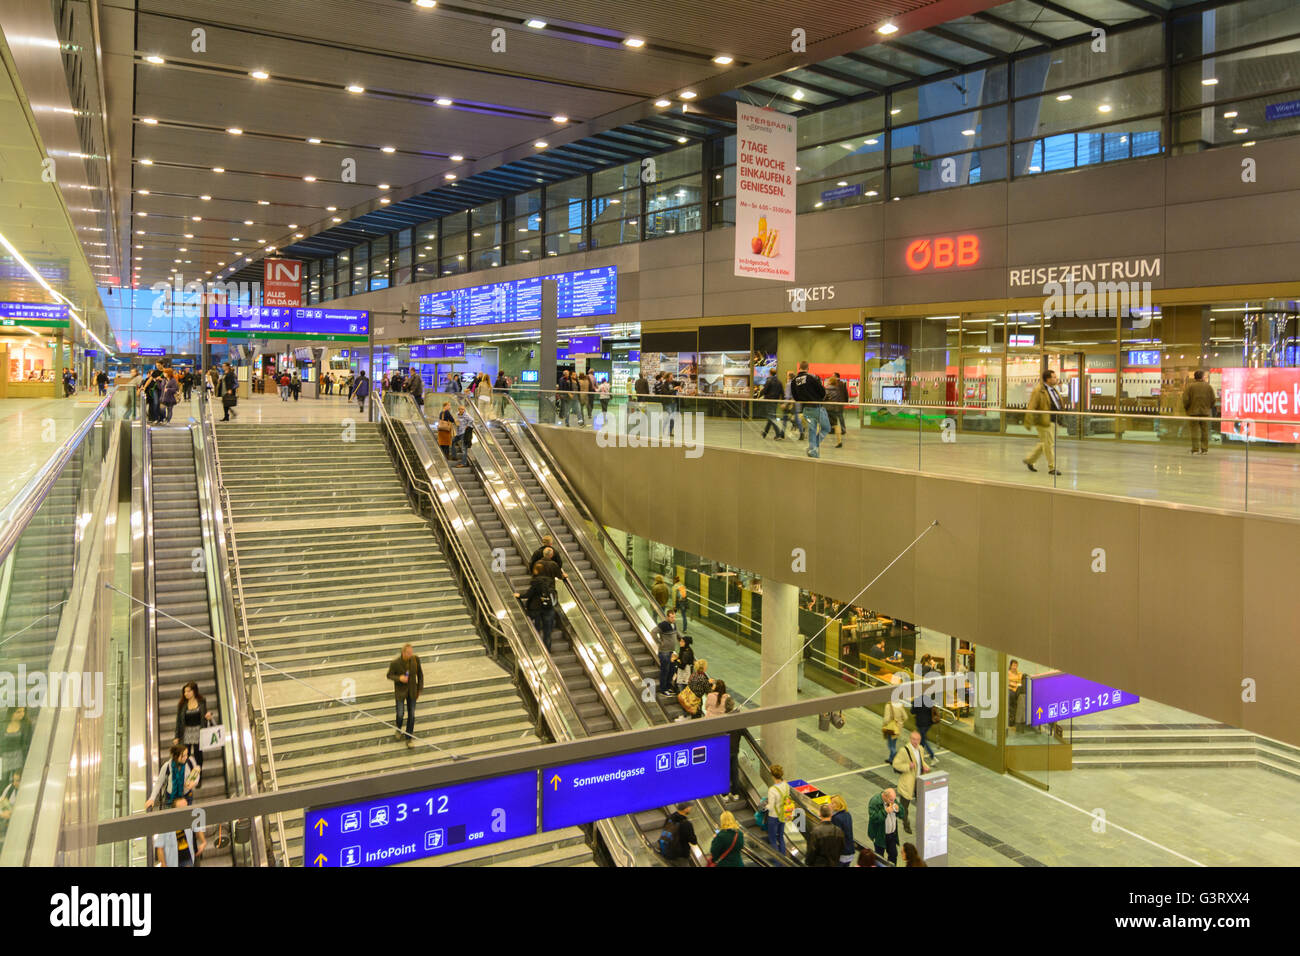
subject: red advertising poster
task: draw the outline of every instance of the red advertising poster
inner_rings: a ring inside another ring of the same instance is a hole
[[[301,300],[302,276],[302,262],[297,260],[277,259],[268,258],[264,262],[263,305],[267,307],[299,307],[303,304]]]
[[[1226,368],[1221,371],[1221,432],[1256,440],[1292,443],[1300,442],[1300,417],[1300,368]]]

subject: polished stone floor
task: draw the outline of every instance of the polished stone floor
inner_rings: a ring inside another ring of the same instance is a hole
[[[1037,441],[1028,435],[954,431],[946,433],[909,428],[861,426],[850,421],[842,447],[835,447],[836,437],[830,436],[821,444],[821,459],[954,477],[1007,482],[1229,510],[1300,517],[1300,455],[1287,446],[1224,446],[1214,435],[1208,456],[1190,454],[1190,442],[1175,437],[1157,441],[1150,432],[1128,433],[1123,441],[1110,437],[1070,438],[1063,427],[1057,431],[1058,476],[1049,475],[1045,459],[1038,460],[1036,474],[1022,463]],[[689,439],[707,447],[739,448],[747,451],[803,457],[808,449],[792,428],[785,441],[762,437],[763,421],[705,417],[687,427]],[[535,402],[524,407],[527,417],[535,419]],[[605,420],[597,410],[594,424],[604,428]]]
[[[5,451],[0,457],[0,509],[9,504],[26,483],[34,477],[62,443],[97,407],[99,399],[94,393],[82,391],[76,397],[63,399],[49,398],[40,399],[12,398],[0,400],[0,447]]]
[[[1008,775],[1001,775],[945,750],[942,729],[937,735],[938,766],[950,774],[949,864],[953,866],[1165,866],[1292,865],[1300,852],[1300,784],[1263,770],[1199,768],[1080,769],[1052,774],[1046,792]],[[843,794],[857,825],[865,831],[867,801],[879,790],[895,783],[897,775],[886,766],[878,716],[861,709],[847,712],[845,728],[819,731],[816,716],[798,720],[797,765],[787,768],[787,777],[806,779],[828,793]],[[688,624],[697,655],[708,659],[710,676],[724,679],[740,700],[758,689],[759,655],[695,619]],[[1151,702],[1142,710],[1128,709],[1126,720],[1186,721],[1194,716]],[[800,683],[799,698],[831,693],[805,677]]]

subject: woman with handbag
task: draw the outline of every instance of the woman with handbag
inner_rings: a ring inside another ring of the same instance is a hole
[[[695,658],[692,646],[692,639],[685,635],[679,635],[678,641],[679,645],[678,652],[672,656],[676,666],[674,684],[680,688],[685,688],[694,670]]]
[[[744,837],[734,815],[729,810],[719,816],[719,829],[710,846],[708,867],[744,867],[743,859]]]
[[[188,748],[196,764],[201,768],[202,764],[202,753],[200,746],[201,729],[205,721],[211,721],[213,717],[212,712],[207,710],[205,699],[200,693],[196,682],[190,681],[184,685],[178,706],[174,734],[174,744],[182,744]]]
[[[450,402],[444,402],[442,409],[438,416],[437,423],[437,435],[439,447],[445,458],[449,458],[450,450],[455,430],[455,420],[451,412]]]
[[[146,810],[151,809],[155,801],[161,798],[163,808],[171,808],[180,799],[190,801],[200,779],[201,770],[195,763],[188,748],[183,744],[174,744],[171,748],[169,759],[165,762],[159,772],[150,796],[145,805]]]
[[[883,712],[882,735],[886,742],[888,747],[887,761],[891,766],[897,751],[899,738],[907,720],[908,709],[901,701],[892,698],[885,703]],[[899,684],[902,680],[901,675],[896,674],[892,683]]]
[[[773,778],[773,784],[769,787],[766,804],[763,812],[769,845],[784,856],[786,852],[785,841],[786,806],[792,802],[789,784],[784,781],[783,767],[777,763],[770,767],[770,772]]]
[[[694,718],[704,717],[704,705],[712,687],[712,682],[707,675],[707,660],[699,659],[694,662],[692,673],[688,676],[687,688],[699,701],[694,712],[690,716]]]

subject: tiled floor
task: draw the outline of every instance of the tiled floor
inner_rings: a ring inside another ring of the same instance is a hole
[[[1060,477],[1050,476],[1042,459],[1033,474],[1022,463],[1036,441],[1028,436],[954,432],[946,443],[938,430],[919,433],[914,429],[849,426],[842,448],[834,448],[835,438],[830,436],[821,446],[821,460],[855,463],[955,477],[986,479],[1192,505],[1300,517],[1300,456],[1285,446],[1226,447],[1215,443],[1207,456],[1191,456],[1189,444],[1182,441],[1128,440],[1100,437],[1077,440],[1059,432],[1057,452]],[[807,447],[792,430],[784,442],[760,437],[765,422],[706,417],[685,430],[692,443],[798,457],[806,456]],[[535,402],[525,410],[531,419],[535,411]]]
[[[315,386],[306,386],[298,401],[283,401],[277,393],[255,394],[247,398],[240,398],[234,409],[236,420],[241,423],[312,424],[341,422],[349,418],[358,422],[367,421],[367,412],[361,412],[357,402],[347,400],[346,394],[312,397],[309,390]],[[224,414],[219,400],[209,398],[209,407],[215,421],[220,421]]]
[[[77,397],[68,399],[0,399],[0,446],[6,451],[0,457],[0,508],[6,506],[47,461],[57,448],[95,409],[100,399],[92,392],[81,392]]]
[[[1051,774],[1049,793],[945,751],[939,731],[939,766],[950,774],[950,866],[1089,866],[1292,865],[1300,849],[1300,784],[1262,770],[1174,769],[1088,769]],[[866,805],[872,795],[896,781],[896,774],[886,766],[878,716],[862,709],[847,712],[845,728],[819,732],[815,716],[798,720],[798,762],[786,772],[846,798],[856,824],[865,831]],[[697,655],[710,660],[709,675],[726,680],[730,691],[742,700],[758,687],[759,654],[692,619],[690,627]],[[1185,724],[1195,717],[1151,701],[1144,709],[1123,711],[1127,724],[1142,720]],[[824,696],[830,692],[806,678],[800,682],[800,696]]]

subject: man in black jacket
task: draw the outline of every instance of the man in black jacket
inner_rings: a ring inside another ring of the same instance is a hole
[[[813,828],[807,839],[808,852],[807,865],[812,866],[838,867],[840,858],[845,845],[845,835],[842,829],[831,821],[833,811],[828,800],[820,806],[820,820]]]
[[[782,386],[775,374],[769,374],[764,383],[761,394],[761,403],[762,413],[766,421],[761,437],[766,438],[770,428],[775,432],[774,440],[783,440],[786,436],[779,419],[780,404],[785,395]]]
[[[809,364],[806,360],[799,363],[799,370],[792,383],[792,395],[796,402],[801,404],[808,432],[808,457],[820,458],[819,447],[822,439],[829,431],[829,421],[825,407],[826,391],[819,377],[809,370]]]
[[[424,680],[420,659],[414,653],[412,645],[406,643],[396,659],[390,663],[386,678],[393,682],[396,706],[395,739],[400,740],[405,737],[408,748],[414,746],[414,733],[415,705],[422,691]],[[404,716],[406,726],[404,735],[402,729]]]

